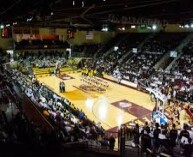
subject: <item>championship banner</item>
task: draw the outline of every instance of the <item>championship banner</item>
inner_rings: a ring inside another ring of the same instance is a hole
[[[51,34],[44,35],[36,34],[14,34],[14,36],[13,37],[16,42],[19,42],[23,40],[59,40],[59,35]]]

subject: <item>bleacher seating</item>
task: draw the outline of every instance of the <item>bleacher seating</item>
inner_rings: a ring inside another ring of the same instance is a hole
[[[163,55],[169,51],[173,50],[184,38],[187,35],[184,33],[180,33],[182,34],[176,33],[164,33],[162,32],[158,34],[146,41],[141,49],[141,52],[139,52],[133,55],[120,69],[123,79],[125,79],[134,82],[137,78],[137,80],[141,79],[145,79],[154,71],[153,66],[160,60]]]

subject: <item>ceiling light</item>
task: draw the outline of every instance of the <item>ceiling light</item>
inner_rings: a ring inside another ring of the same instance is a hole
[[[9,27],[10,25],[11,24],[6,24],[6,27]]]
[[[17,22],[13,22],[13,25],[17,25]]]
[[[28,22],[32,21],[33,17],[29,18],[27,18],[27,22]]]
[[[114,46],[114,51],[116,51],[120,48],[118,46]]]
[[[84,7],[84,1],[82,1],[82,7]]]
[[[103,27],[101,31],[108,32],[108,27]]]
[[[187,24],[186,23],[184,27],[186,28],[189,28],[189,25]]]
[[[4,25],[0,25],[0,28],[3,29],[4,27]]]
[[[158,29],[157,28],[157,25],[153,25],[152,28],[154,30]]]
[[[151,26],[147,26],[147,29],[151,29]]]
[[[136,25],[131,25],[131,28],[134,29],[136,28]]]

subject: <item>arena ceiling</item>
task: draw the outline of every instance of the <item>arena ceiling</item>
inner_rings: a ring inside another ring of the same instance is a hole
[[[118,17],[134,17],[138,19],[142,18],[143,20],[148,19],[155,19],[160,21],[164,21],[168,23],[176,23],[191,22],[193,19],[193,0],[30,0],[5,0],[1,1],[0,10],[0,23],[13,23],[17,22],[17,24],[27,24],[41,26],[64,27],[74,26],[87,27],[92,27],[101,26],[102,24],[109,23],[109,15],[118,15]]]

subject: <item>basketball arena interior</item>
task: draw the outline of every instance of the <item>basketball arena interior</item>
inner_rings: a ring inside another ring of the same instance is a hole
[[[38,0],[34,1],[16,0],[2,0],[0,7],[0,156],[5,157],[30,157],[34,156],[71,157],[131,157],[193,157],[193,0]]]

